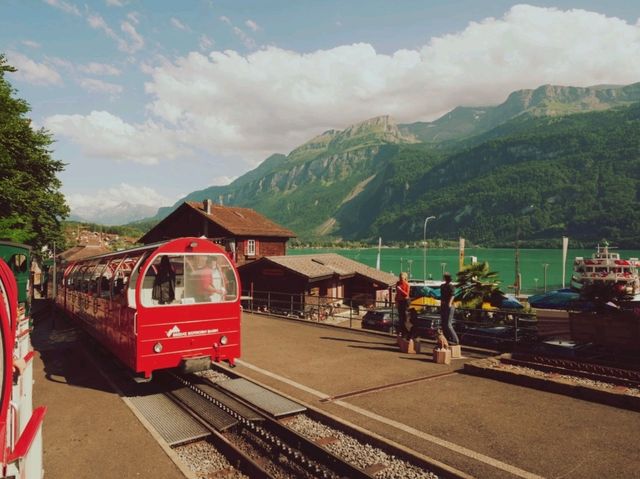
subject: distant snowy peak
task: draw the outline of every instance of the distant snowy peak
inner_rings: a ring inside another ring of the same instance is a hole
[[[155,215],[158,209],[158,205],[153,206],[138,204],[132,204],[126,201],[124,201],[113,206],[104,205],[102,206],[85,206],[73,207],[71,211],[70,219],[107,225],[121,225]]]

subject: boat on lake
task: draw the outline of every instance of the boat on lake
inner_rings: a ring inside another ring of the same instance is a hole
[[[621,259],[619,253],[610,251],[609,245],[605,242],[602,248],[598,243],[596,251],[590,258],[576,257],[574,261],[574,271],[571,280],[571,286],[578,290],[582,289],[585,285],[610,285],[615,286],[620,293],[626,295],[634,296],[640,293],[640,278],[638,274],[638,268],[640,264],[639,258]]]

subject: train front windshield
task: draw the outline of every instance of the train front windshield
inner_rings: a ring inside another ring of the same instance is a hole
[[[172,254],[157,256],[146,272],[143,281],[143,288],[141,296],[142,305],[146,307],[164,305],[232,302],[237,301],[239,289],[232,265],[227,257],[222,254]]]

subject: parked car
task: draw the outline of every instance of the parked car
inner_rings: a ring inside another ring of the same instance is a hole
[[[376,310],[370,310],[366,312],[362,319],[361,328],[367,329],[388,332],[396,331],[398,318],[397,317],[397,312],[390,309],[378,309]]]
[[[398,323],[397,311],[387,308],[385,309],[369,310],[364,316],[362,320],[362,328],[365,329],[387,332],[393,332],[397,331]],[[437,331],[440,326],[440,319],[439,314],[429,313],[419,313],[415,315],[410,315],[414,324],[411,333],[412,337],[417,337],[434,339],[437,335]]]
[[[411,330],[411,335],[415,337],[434,339],[437,337],[438,330],[441,326],[440,316],[439,312],[426,312],[422,313],[419,313],[411,319],[414,324],[415,331]]]

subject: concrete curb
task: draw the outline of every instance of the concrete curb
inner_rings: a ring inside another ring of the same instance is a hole
[[[560,379],[552,378],[543,378],[532,376],[514,371],[508,371],[496,369],[490,366],[490,360],[483,359],[464,364],[463,371],[468,374],[475,375],[548,392],[565,395],[584,400],[635,411],[640,411],[640,397],[626,394],[614,390],[610,391],[584,385],[577,384]]]

